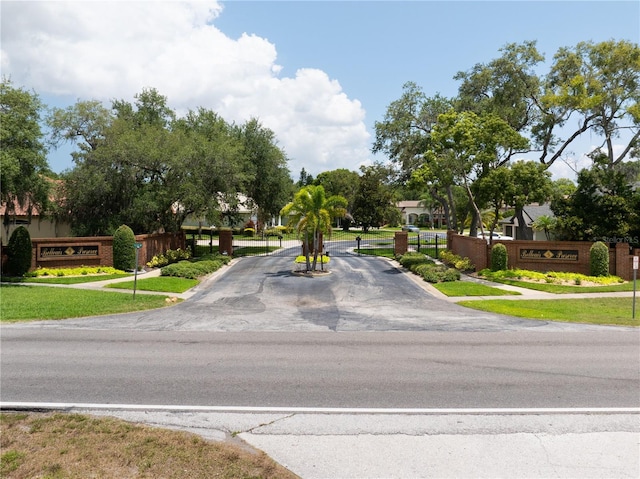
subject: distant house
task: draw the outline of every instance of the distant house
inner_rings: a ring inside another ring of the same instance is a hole
[[[41,216],[33,207],[30,215],[27,209],[18,206],[14,213],[7,214],[7,206],[4,204],[0,206],[0,217],[2,217],[1,240],[3,245],[7,245],[10,237],[14,230],[20,226],[25,226],[29,232],[31,238],[45,238],[66,237],[71,236],[71,227],[69,223],[55,220],[46,216]]]
[[[420,226],[441,226],[446,223],[441,207],[431,208],[423,207],[420,200],[407,200],[396,203],[396,207],[400,210],[402,217],[402,225],[412,224]]]
[[[534,240],[544,241],[548,240],[544,231],[534,231],[532,225],[537,219],[543,216],[555,217],[548,203],[541,204],[533,203],[535,204],[526,205],[523,209],[523,216],[526,222],[526,226],[524,226],[530,230]],[[513,217],[500,221],[504,235],[509,236],[515,239],[523,239],[517,237],[518,220],[514,215]]]

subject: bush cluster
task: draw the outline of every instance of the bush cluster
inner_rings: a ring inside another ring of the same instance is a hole
[[[166,266],[161,269],[161,276],[171,276],[192,279],[198,279],[198,278],[214,272],[230,261],[229,256],[215,255],[209,255],[193,260],[183,260]]]
[[[184,250],[179,248],[175,250],[168,250],[163,254],[157,255],[152,258],[152,260],[147,263],[147,266],[152,267],[161,267],[178,262],[178,261],[190,259],[191,257],[191,253],[188,249]]]
[[[254,228],[248,227],[249,228],[244,228],[243,235],[249,237],[254,237],[256,233],[256,231]]]
[[[78,266],[80,267],[68,268],[39,268],[27,274],[30,277],[42,277],[53,276],[57,277],[102,274],[108,275],[115,274],[124,274],[124,271],[115,269],[116,268],[105,266]]]
[[[31,267],[32,253],[32,244],[29,232],[24,226],[20,226],[14,230],[9,239],[7,247],[7,274],[22,277],[28,272]]]
[[[508,257],[507,250],[505,245],[501,243],[497,243],[492,246],[491,257],[491,270],[493,271],[506,270],[507,268]]]
[[[603,242],[599,241],[593,244],[590,249],[590,274],[593,276],[609,276],[609,248]]]
[[[489,269],[483,269],[477,275],[488,279],[497,281],[504,280],[518,280],[527,279],[541,282],[552,283],[560,283],[563,281],[573,282],[575,284],[582,284],[582,282],[587,282],[605,285],[624,283],[622,278],[615,276],[590,276],[577,273],[563,272],[541,272],[518,269],[512,269],[493,272]]]
[[[432,283],[455,281],[460,280],[460,272],[443,264],[438,265],[432,260],[428,259],[424,254],[411,252],[403,255],[398,258],[399,263],[403,266],[407,268],[413,273],[421,277],[426,281]]]
[[[465,272],[475,270],[475,266],[468,257],[463,258],[453,253],[448,250],[444,250],[439,253],[439,259],[445,264],[454,268],[457,270]]]

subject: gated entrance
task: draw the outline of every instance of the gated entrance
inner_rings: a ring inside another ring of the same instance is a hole
[[[395,244],[395,231],[374,229],[367,232],[356,230],[345,231],[339,230],[334,230],[330,237],[323,237],[323,253],[336,257],[352,255],[368,256],[376,250],[386,250],[393,253]],[[233,256],[269,256],[296,257],[303,254],[302,241],[291,237],[264,236],[264,238],[258,237],[248,237],[240,235],[233,235],[232,243],[233,247]],[[409,233],[408,244],[410,250],[428,252],[429,248],[446,246],[446,237],[442,234],[438,235],[430,232]],[[203,252],[218,252],[218,241],[213,235],[206,239],[196,239],[195,234],[192,242],[197,243],[199,248],[208,250]]]

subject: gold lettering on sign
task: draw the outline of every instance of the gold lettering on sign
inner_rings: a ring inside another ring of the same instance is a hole
[[[54,258],[67,258],[71,259],[79,257],[95,257],[99,256],[99,245],[72,245],[70,246],[43,246],[39,248],[39,256],[41,259]]]
[[[519,254],[520,259],[527,260],[556,261],[566,261],[577,262],[579,257],[578,251],[576,250],[536,249],[520,249]]]

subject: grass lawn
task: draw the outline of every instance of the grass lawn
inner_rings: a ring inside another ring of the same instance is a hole
[[[389,258],[395,258],[394,252],[394,248],[360,248],[360,250],[355,250],[360,252],[360,254],[378,256]]]
[[[161,277],[156,277],[140,279],[137,280],[136,289],[138,290],[173,293],[182,293],[199,284],[199,280],[176,277],[160,276]],[[130,281],[114,283],[104,286],[109,288],[124,289],[129,289],[133,290],[134,286],[134,280]]]
[[[525,300],[480,300],[462,301],[457,304],[474,309],[525,318],[581,323],[629,326],[640,326],[640,313],[636,304],[636,319],[632,321],[632,298],[586,298],[582,299]]]
[[[518,295],[521,293],[509,291],[503,289],[492,287],[482,284],[474,283],[466,281],[456,281],[454,282],[446,282],[433,284],[434,287],[444,294],[451,297],[460,296],[493,296],[514,295]]]
[[[562,285],[550,283],[538,283],[504,279],[498,280],[491,280],[505,284],[541,291],[559,294],[578,293],[583,293],[618,292],[633,291],[633,281],[625,283],[599,286],[592,286]],[[638,289],[640,289],[640,285],[636,285]]]
[[[30,478],[34,477],[51,478],[80,478],[97,477],[106,478],[147,477],[205,479],[213,478],[228,479],[242,478],[293,479],[297,476],[276,463],[263,453],[253,453],[237,446],[221,442],[208,441],[194,434],[135,424],[111,418],[100,418],[77,414],[9,413],[3,412],[0,416],[0,428],[3,446],[0,467],[0,477]]]
[[[129,312],[163,307],[167,305],[164,295],[137,295],[134,301],[132,294],[77,289],[36,286],[12,285],[2,285],[0,289],[0,322],[5,323],[32,320],[50,320]]]
[[[21,279],[22,282],[33,283],[58,284],[77,284],[115,279],[133,276],[127,272],[123,274],[112,274],[79,276],[41,277],[27,278]]]
[[[244,246],[240,247],[233,247],[233,257],[252,256],[271,253],[281,248],[278,246],[267,246],[269,247],[261,246]]]

